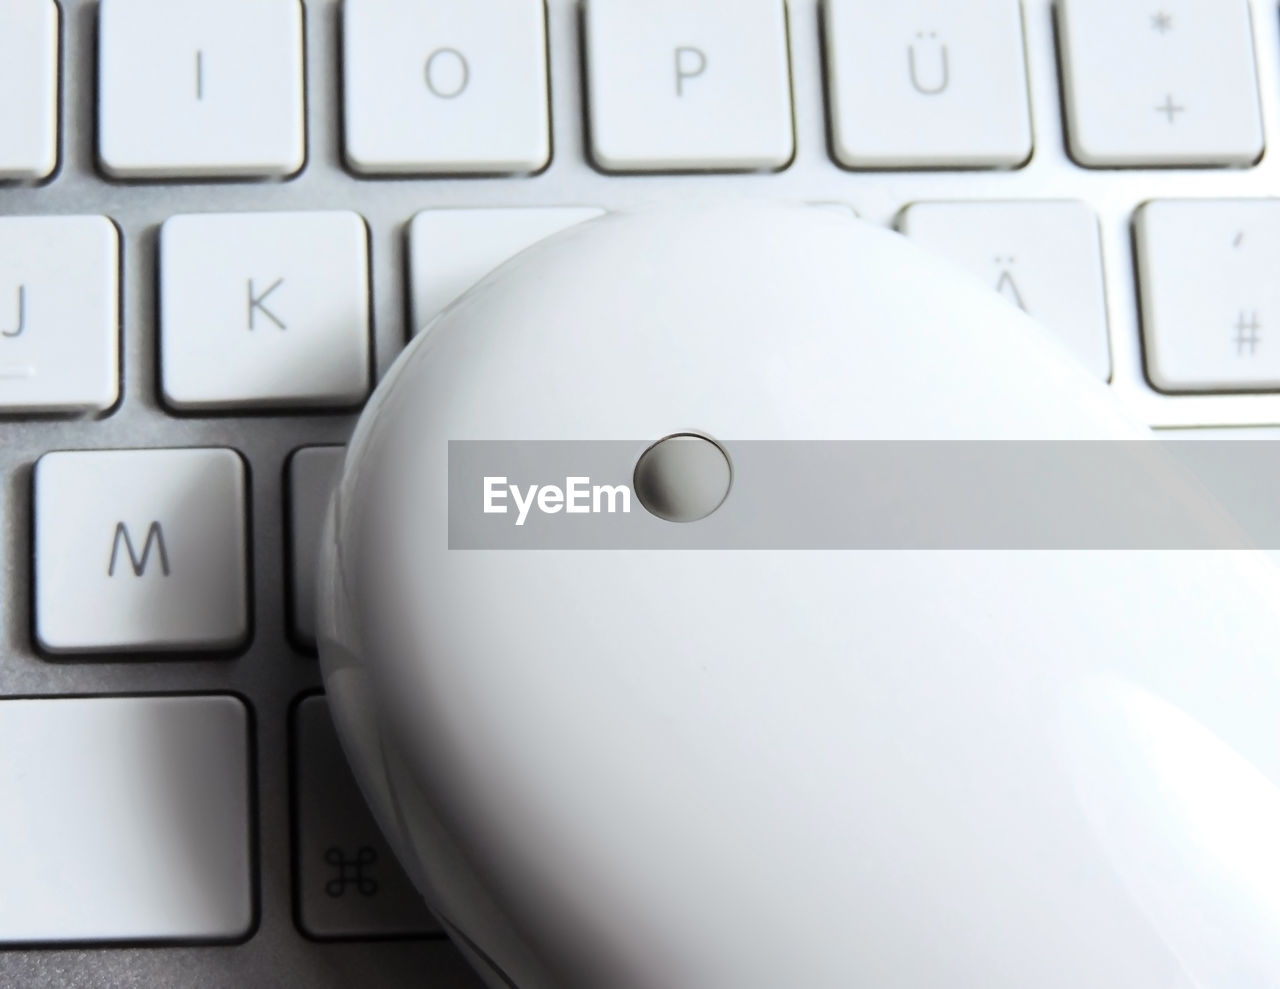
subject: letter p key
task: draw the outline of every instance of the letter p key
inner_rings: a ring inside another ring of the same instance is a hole
[[[683,87],[685,80],[694,78],[703,74],[707,67],[707,56],[701,49],[691,46],[680,46],[675,49],[676,92],[678,97],[683,97]]]

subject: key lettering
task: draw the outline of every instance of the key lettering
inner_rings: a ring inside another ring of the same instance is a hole
[[[469,82],[469,65],[464,55],[456,49],[446,47],[432,51],[425,64],[425,78],[428,89],[436,96],[443,99],[454,99],[464,92]]]
[[[909,75],[913,88],[918,92],[925,95],[936,95],[945,91],[949,85],[949,53],[947,44],[918,46],[935,49],[937,57],[937,71],[934,78],[928,81],[922,80],[919,64],[923,57],[917,55],[918,42],[927,41],[936,42],[937,35],[934,31],[916,33],[917,42],[909,45],[907,50]]]
[[[691,46],[683,46],[675,48],[675,60],[676,92],[678,97],[682,97],[684,82],[702,75],[706,70],[708,62],[706,54],[699,48]]]
[[[25,328],[26,300],[25,285],[20,284],[17,289],[17,320],[14,329],[0,329],[0,335],[11,338],[16,337],[22,334]]]
[[[153,547],[157,550],[163,576],[170,577],[170,566],[163,531],[159,522],[153,520],[148,528],[145,540],[143,544],[141,558],[137,554],[128,528],[124,522],[118,522],[115,528],[108,571],[108,577],[115,577],[120,547],[124,546],[135,577],[141,577],[145,573]]]
[[[1255,357],[1261,340],[1261,332],[1262,326],[1256,311],[1247,311],[1241,310],[1234,326],[1235,334],[1233,341],[1236,345],[1237,356],[1245,357]]]
[[[369,897],[377,895],[379,887],[376,879],[370,874],[378,856],[374,847],[362,846],[352,855],[347,855],[340,847],[334,846],[326,849],[323,860],[333,868],[333,876],[325,884],[325,892],[329,897],[338,898],[343,896],[349,887],[353,887],[360,896]]]
[[[997,256],[994,260],[1000,271],[996,286],[996,291],[1001,294],[1025,312],[1027,308],[1013,275],[1012,266],[1016,259],[1012,256]]]
[[[255,330],[255,312],[260,311],[264,316],[272,321],[281,330],[287,329],[286,324],[264,305],[265,301],[283,282],[284,278],[278,278],[259,295],[255,295],[254,282],[251,278],[247,283],[248,307],[248,330]]]
[[[1185,107],[1175,104],[1172,95],[1167,93],[1165,103],[1154,108],[1156,112],[1166,114],[1168,122],[1171,125],[1176,123],[1176,114],[1180,113],[1185,111]]]

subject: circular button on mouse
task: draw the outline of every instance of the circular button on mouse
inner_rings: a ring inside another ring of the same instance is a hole
[[[686,523],[701,520],[716,511],[727,497],[732,483],[732,469],[727,455],[718,444],[706,437],[692,433],[678,433],[665,437],[646,449],[637,462],[633,477],[633,485],[637,498],[650,513],[667,521]]]

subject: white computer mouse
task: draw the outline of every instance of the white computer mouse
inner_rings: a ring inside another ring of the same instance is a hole
[[[820,208],[739,203],[610,215],[560,234],[514,258],[451,306],[401,355],[361,417],[328,518],[320,595],[320,652],[331,709],[362,787],[412,880],[489,985],[528,989],[834,989],[853,986],[962,989],[1257,989],[1280,986],[1280,582],[1265,556],[1243,551],[841,549],[672,548],[661,539],[709,526],[762,479],[733,469],[735,443],[763,440],[1112,440],[1145,436],[1094,378],[1021,312],[894,234]],[[450,490],[450,441],[621,441],[637,462],[654,442],[679,434],[701,435],[729,466],[682,503],[679,476],[635,515],[662,548],[471,548],[450,529],[451,513],[480,504],[480,484]],[[1218,507],[1189,484],[1176,499],[1217,526]],[[1161,491],[1185,483],[1156,456],[1150,474]]]

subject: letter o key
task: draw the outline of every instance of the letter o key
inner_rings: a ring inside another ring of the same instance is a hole
[[[465,56],[458,50],[444,46],[432,52],[427,59],[425,65],[425,79],[428,89],[436,96],[443,99],[453,99],[464,92],[469,82],[469,67]]]

